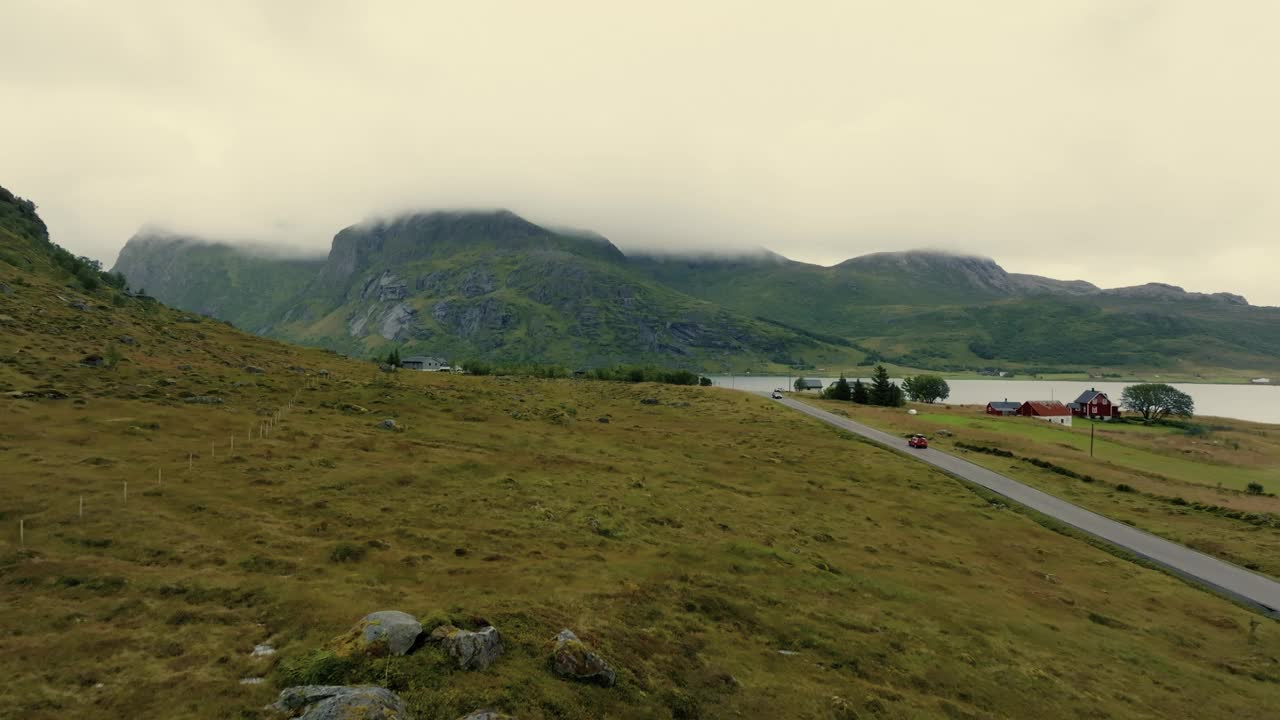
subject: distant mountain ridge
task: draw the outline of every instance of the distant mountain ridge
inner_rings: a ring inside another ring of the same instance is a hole
[[[326,259],[275,258],[186,238],[135,237],[126,244],[115,269],[168,303],[222,318],[260,333],[366,355],[397,344],[411,351],[508,361],[583,364],[650,362],[711,370],[821,362],[842,365],[886,360],[907,367],[958,371],[993,366],[1035,370],[1113,368],[1219,368],[1274,372],[1280,362],[1280,309],[1250,307],[1243,297],[1226,293],[1190,293],[1162,283],[1104,290],[1083,280],[1066,281],[1006,271],[991,258],[924,250],[872,253],[827,268],[794,261],[764,249],[735,255],[624,253],[605,237],[582,229],[551,230],[503,210],[482,212],[422,212],[353,225],[338,232]]]

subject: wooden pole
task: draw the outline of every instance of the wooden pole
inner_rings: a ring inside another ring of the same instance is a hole
[[[123,481],[123,499],[126,504],[127,502],[127,496],[128,498],[127,489],[127,481]]]
[[[189,467],[188,465],[189,472],[193,467],[193,453],[189,451]]]
[[[234,434],[230,436],[230,453],[234,455]]]
[[[211,440],[211,459],[216,457],[216,442]]]
[[[25,546],[25,520],[20,518],[20,546]]]
[[[157,487],[162,487],[162,470],[159,466],[157,469]]]
[[[83,495],[80,495],[79,500],[79,508],[78,517],[82,519],[84,511],[84,504]]]

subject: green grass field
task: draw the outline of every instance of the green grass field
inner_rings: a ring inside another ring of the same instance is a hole
[[[1244,493],[1247,482],[1260,482],[1268,491],[1280,490],[1280,427],[1213,418],[1198,421],[1214,430],[1192,434],[1177,428],[1129,423],[1097,424],[1093,457],[1089,457],[1089,427],[1087,421],[1068,429],[1027,418],[986,416],[979,407],[913,405],[920,413],[912,417],[902,409],[876,408],[809,398],[812,403],[880,428],[906,435],[918,431],[930,436],[932,446],[955,454],[1090,509],[1243,566],[1280,576],[1280,497]],[[1034,458],[1095,479],[1086,483],[1018,458]],[[1014,459],[970,451],[962,445],[996,448],[1016,454]],[[1116,490],[1123,484],[1133,492]],[[952,432],[949,438],[937,430]]]
[[[0,390],[0,600],[5,620],[0,645],[5,715],[27,718],[260,718],[281,687],[298,681],[376,683],[398,691],[420,720],[455,717],[492,705],[522,718],[1081,718],[1261,717],[1280,704],[1280,626],[1199,589],[1053,531],[941,474],[754,396],[719,389],[403,373],[391,375],[332,354],[282,345],[138,301],[118,304],[0,264]],[[458,672],[433,648],[386,661],[334,661],[322,649],[367,612],[400,609],[427,620],[487,618],[506,635],[508,652],[487,672]],[[596,647],[619,670],[618,686],[607,689],[562,681],[547,669],[548,641],[565,626]],[[114,367],[85,367],[79,361],[88,353],[121,356]],[[266,439],[256,429],[283,408],[285,418]],[[249,656],[264,641],[280,650],[270,659]],[[383,418],[395,418],[402,432],[379,429]]]

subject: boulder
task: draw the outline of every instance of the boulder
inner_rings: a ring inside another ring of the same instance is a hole
[[[442,646],[449,655],[456,660],[460,669],[467,670],[484,670],[491,666],[505,650],[501,636],[497,629],[490,625],[474,632],[460,629],[451,625],[442,625],[433,630],[430,636],[431,641]]]
[[[106,366],[106,361],[100,354],[91,354],[84,357],[80,362],[81,365],[98,368]]]
[[[400,429],[400,427],[394,419],[388,418],[381,421],[378,425],[379,428],[392,431],[396,431]]]
[[[552,669],[561,676],[580,681],[599,684],[608,687],[614,686],[616,679],[616,673],[605,660],[596,654],[569,629],[564,629],[555,638],[551,658]]]
[[[304,720],[348,720],[352,718],[364,718],[384,720],[402,720],[408,717],[407,710],[402,700],[395,694],[383,688],[372,686],[298,686],[283,690],[272,708]]]
[[[244,367],[245,371],[251,374],[263,374],[265,371],[261,368],[256,366],[248,365]]]
[[[490,709],[480,709],[458,719],[459,720],[514,720],[513,716]]]
[[[214,396],[194,396],[185,398],[184,402],[196,404],[221,404],[225,401],[222,398]]]
[[[644,398],[640,400],[640,404],[647,405],[659,405],[660,401],[656,398]]]
[[[398,611],[380,611],[369,614],[358,622],[345,634],[335,640],[335,648],[341,655],[360,654],[378,657],[390,655],[405,655],[412,649],[422,632],[422,626],[416,618],[406,613]]]
[[[116,338],[122,344],[131,346],[137,343],[136,339],[129,335],[121,335]]]

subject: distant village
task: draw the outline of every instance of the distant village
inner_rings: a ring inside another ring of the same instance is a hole
[[[1075,401],[1065,404],[1060,401],[1031,400],[1020,402],[1005,400],[988,402],[984,411],[989,415],[1033,417],[1050,423],[1071,427],[1073,418],[1108,421],[1119,418],[1121,414],[1119,405],[1115,403],[1103,392],[1091,389],[1082,393]]]

